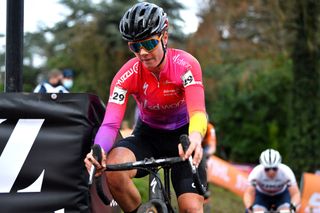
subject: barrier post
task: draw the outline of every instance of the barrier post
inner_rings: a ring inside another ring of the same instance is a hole
[[[23,56],[23,37],[24,31],[23,27],[24,17],[24,0],[7,0],[7,11],[6,42],[6,52],[5,65],[6,69],[5,82],[5,92],[21,92],[23,87],[22,78]]]

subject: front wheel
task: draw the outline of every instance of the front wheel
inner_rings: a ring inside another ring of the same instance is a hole
[[[151,200],[146,203],[141,205],[138,210],[137,212],[140,213],[168,213],[168,210],[165,204],[162,200]]]

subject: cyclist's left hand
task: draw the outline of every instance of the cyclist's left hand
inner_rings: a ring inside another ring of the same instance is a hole
[[[180,143],[179,145],[179,154],[181,158],[188,159],[194,152],[193,159],[193,163],[197,168],[200,163],[202,159],[203,154],[203,150],[201,145],[202,141],[202,138],[200,133],[196,132],[193,132],[189,134],[189,136],[190,144],[188,149],[185,154]]]
[[[87,169],[88,173],[90,173],[91,167],[93,164],[96,168],[95,177],[102,175],[103,171],[104,172],[106,165],[106,156],[105,152],[103,148],[101,148],[102,156],[102,162],[98,162],[93,156],[93,152],[91,149],[91,152],[87,154],[86,158],[84,160],[85,165]]]

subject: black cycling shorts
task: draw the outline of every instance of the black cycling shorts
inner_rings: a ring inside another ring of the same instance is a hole
[[[114,144],[113,148],[118,147],[125,147],[131,150],[135,155],[137,161],[152,157],[156,158],[173,157],[179,156],[178,151],[178,147],[180,135],[188,133],[188,124],[182,127],[175,130],[164,130],[152,128],[146,124],[139,120],[131,136],[120,140]],[[174,165],[171,171],[171,180],[177,197],[184,193],[190,193],[188,192],[198,193],[193,183],[192,174],[187,160],[185,162]],[[203,158],[198,168],[200,179],[203,185],[207,188],[206,166],[205,159]],[[144,177],[149,174],[143,170],[138,170],[137,173],[136,178]]]

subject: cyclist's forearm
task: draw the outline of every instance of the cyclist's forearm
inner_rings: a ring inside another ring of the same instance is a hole
[[[299,205],[301,201],[301,197],[300,192],[298,186],[294,185],[296,186],[293,186],[289,187],[289,191],[291,196],[291,203],[292,203],[296,206],[298,206]]]
[[[255,188],[252,186],[247,186],[249,187],[245,190],[243,198],[243,202],[245,206],[245,208],[248,208],[252,206],[254,202],[255,196]]]

